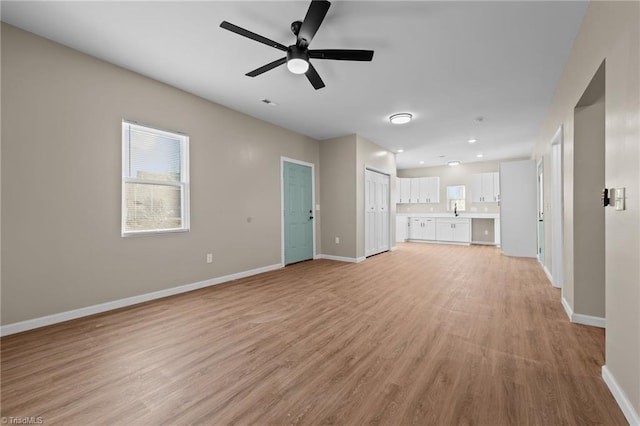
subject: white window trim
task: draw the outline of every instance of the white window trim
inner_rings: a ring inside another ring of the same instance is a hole
[[[182,233],[190,231],[190,182],[189,159],[189,136],[183,133],[163,130],[152,126],[143,125],[134,121],[122,120],[121,128],[122,132],[121,139],[122,156],[121,167],[121,237],[152,235],[171,233]],[[164,135],[172,138],[179,137],[181,141],[181,159],[181,181],[179,182],[150,180],[146,179],[138,179],[125,176],[129,155],[125,142],[125,133],[127,126],[131,126],[143,132],[147,129],[152,129],[154,134]],[[126,203],[126,182],[168,186],[181,187],[181,197],[182,227],[178,228],[159,229],[155,230],[129,231],[125,231],[125,225],[127,216]]]

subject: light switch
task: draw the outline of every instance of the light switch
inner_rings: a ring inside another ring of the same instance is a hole
[[[625,188],[615,188],[614,191],[614,196],[615,208],[618,212],[619,211],[625,210]]]
[[[316,204],[316,211],[320,211],[320,204]]]

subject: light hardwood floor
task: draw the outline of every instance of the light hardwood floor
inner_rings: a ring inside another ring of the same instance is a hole
[[[400,244],[397,251],[376,256],[359,265],[322,260],[293,265],[278,271],[1,339],[2,416],[42,416],[45,424],[342,424],[439,425],[472,424],[484,425],[627,424],[600,375],[604,359],[604,330],[569,323],[561,307],[559,291],[551,287],[536,260],[504,257],[495,247],[413,244]]]

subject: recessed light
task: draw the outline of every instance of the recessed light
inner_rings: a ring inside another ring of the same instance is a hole
[[[477,139],[473,138],[472,138],[468,140],[468,143],[472,144],[477,142]]]
[[[389,118],[390,122],[393,124],[399,125],[409,123],[412,119],[413,118],[412,114],[408,113],[396,113],[398,114],[391,115]]]
[[[397,153],[401,153],[405,151],[403,149],[399,149],[398,148]]]
[[[478,158],[483,158],[483,154],[481,153],[480,153],[475,156]]]
[[[421,160],[420,162],[419,160],[419,164],[424,164],[425,162]]]
[[[449,161],[447,164],[450,166],[458,166],[460,163],[460,161]]]

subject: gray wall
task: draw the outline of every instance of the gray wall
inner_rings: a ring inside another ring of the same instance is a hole
[[[590,2],[580,30],[556,90],[549,113],[543,124],[534,152],[534,158],[544,158],[548,165],[550,142],[559,126],[563,124],[564,134],[563,162],[564,218],[564,279],[563,296],[572,310],[575,305],[568,290],[574,285],[574,244],[573,223],[580,213],[573,208],[575,179],[574,160],[574,146],[577,142],[574,133],[574,108],[602,63],[606,58],[605,141],[605,186],[610,187],[627,187],[627,211],[617,212],[612,208],[605,209],[606,321],[606,366],[637,413],[640,413],[640,263],[638,259],[640,251],[640,115],[640,2]],[[546,247],[550,247],[551,226],[546,226]],[[552,181],[545,176],[546,183]]]
[[[280,156],[284,156],[316,164],[316,190],[319,194],[319,142],[253,118],[54,43],[2,23],[2,325],[281,263]],[[190,136],[191,182],[191,232],[126,238],[120,237],[121,193],[121,119],[184,132]],[[213,253],[214,263],[206,264],[205,253]],[[315,231],[321,236],[319,220]]]
[[[605,318],[605,209],[600,206],[601,191],[605,184],[605,73],[603,64],[590,84],[574,112],[574,194],[573,199],[575,216],[573,222],[573,250],[574,256],[573,309],[575,313]]]
[[[321,209],[323,221],[323,237],[322,242],[323,254],[344,257],[354,260],[364,258],[364,182],[365,168],[370,167],[390,175],[391,200],[395,199],[395,183],[396,171],[395,155],[371,141],[358,135],[351,135],[320,141],[320,154],[322,169],[320,176],[321,183],[325,190],[321,196]],[[390,245],[395,246],[395,205],[392,200],[390,213]],[[340,237],[340,244],[335,243],[335,237]]]
[[[323,254],[342,257],[356,258],[356,250],[356,181],[357,139],[355,134],[342,137],[320,141],[320,161],[323,166],[320,173],[320,181],[323,188],[320,199],[323,228],[322,242]],[[335,237],[340,237],[340,244],[335,243]]]

